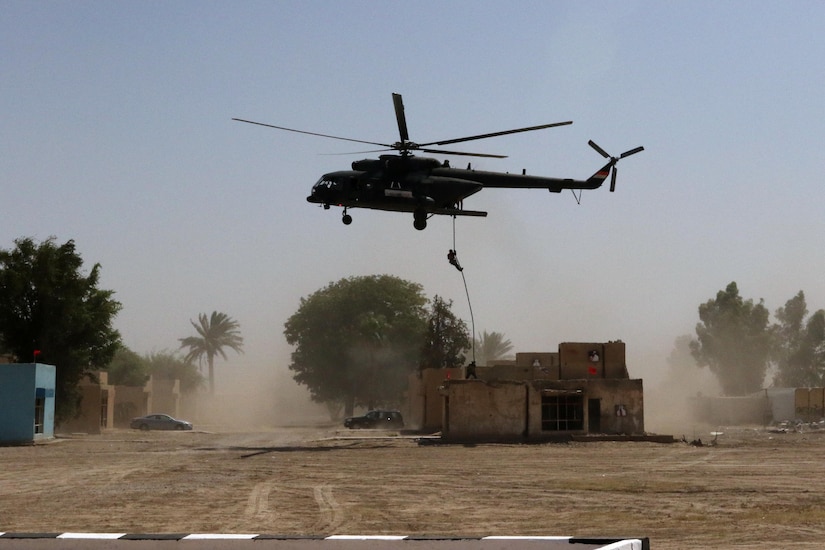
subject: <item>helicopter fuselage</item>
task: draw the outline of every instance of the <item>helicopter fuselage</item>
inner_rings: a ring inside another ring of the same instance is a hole
[[[417,226],[426,226],[426,218],[433,214],[469,215],[484,216],[484,212],[466,211],[460,208],[461,201],[485,187],[478,182],[451,174],[438,174],[434,172],[444,165],[435,159],[410,156],[383,155],[378,159],[366,159],[353,162],[351,171],[340,171],[324,174],[313,187],[307,201],[325,206],[339,206],[345,208],[364,208],[391,211],[414,212]]]
[[[308,202],[319,204],[325,207],[336,206],[344,208],[345,224],[352,220],[346,214],[347,208],[362,208],[392,211],[411,212],[415,213],[416,227],[422,229],[426,226],[426,218],[436,214],[458,216],[487,216],[486,212],[463,209],[463,200],[485,188],[519,188],[532,189],[541,188],[557,193],[565,189],[596,189],[602,184],[610,169],[609,163],[586,181],[473,170],[469,166],[465,169],[452,168],[448,163],[431,158],[408,155],[381,155],[380,159],[364,159],[352,163],[353,170],[327,173],[318,180],[307,198]]]
[[[329,206],[338,206],[346,208],[362,208],[408,212],[422,211],[428,214],[462,214],[456,207],[462,200],[481,190],[484,186],[476,182],[455,178],[434,176],[426,174],[410,174],[397,178],[388,178],[384,175],[360,171],[340,171],[326,174],[320,178],[307,198],[308,202]],[[486,215],[486,213],[479,213],[475,215]]]

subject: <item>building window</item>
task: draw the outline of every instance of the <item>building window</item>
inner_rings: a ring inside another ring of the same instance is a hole
[[[34,434],[44,434],[45,401],[45,397],[35,397],[35,402]]]
[[[546,395],[542,397],[541,411],[542,417],[542,431],[582,431],[584,426],[583,399],[581,395]]]

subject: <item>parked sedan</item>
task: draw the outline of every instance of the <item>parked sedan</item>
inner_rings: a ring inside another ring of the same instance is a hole
[[[344,426],[351,429],[358,428],[375,429],[390,428],[403,428],[404,424],[402,416],[400,412],[396,410],[371,410],[364,415],[359,417],[349,417],[345,419]]]
[[[191,423],[183,420],[179,420],[165,414],[153,414],[131,419],[130,427],[134,429],[149,430],[192,430],[193,427]]]

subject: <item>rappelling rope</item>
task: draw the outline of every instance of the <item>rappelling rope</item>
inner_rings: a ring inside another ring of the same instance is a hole
[[[467,282],[463,271],[460,267],[459,271],[462,277],[463,282],[468,303],[471,321],[471,329],[472,333],[471,342],[471,351],[473,364],[475,361],[475,332],[474,317],[469,292]],[[456,216],[453,216],[453,246],[451,250],[455,252],[457,251],[456,246]]]

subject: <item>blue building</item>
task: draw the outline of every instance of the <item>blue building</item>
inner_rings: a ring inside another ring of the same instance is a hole
[[[37,363],[27,363],[23,364],[0,364],[0,443],[25,443],[54,437],[54,419],[56,366]]]

